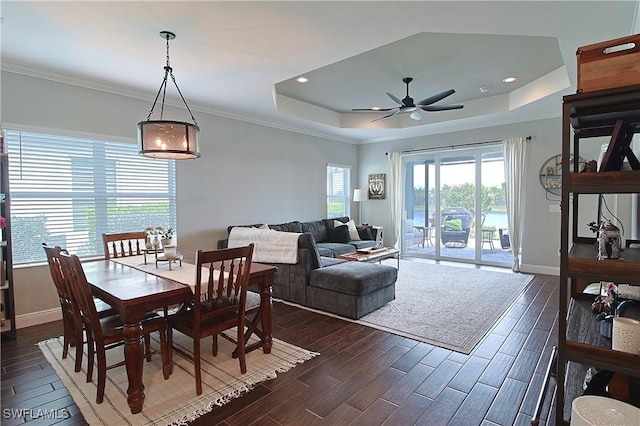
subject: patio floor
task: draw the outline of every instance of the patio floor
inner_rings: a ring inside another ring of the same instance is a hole
[[[480,260],[482,263],[486,262],[492,264],[503,264],[508,267],[511,267],[513,259],[510,247],[502,250],[499,239],[493,239],[493,249],[488,242],[484,242],[482,247]],[[472,262],[475,258],[475,248],[476,242],[474,238],[469,238],[466,247],[448,247],[440,244],[440,253],[441,257],[449,259],[463,259]],[[435,257],[435,236],[429,240],[425,240],[424,248],[421,244],[409,246],[405,252],[405,256],[430,257]]]

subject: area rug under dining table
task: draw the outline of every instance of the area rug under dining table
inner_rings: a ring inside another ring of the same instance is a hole
[[[214,358],[204,343],[202,353],[202,378],[203,392],[201,396],[196,395],[193,363],[174,352],[173,359],[173,372],[167,381],[163,379],[160,356],[154,356],[151,362],[144,362],[143,379],[146,396],[142,412],[134,415],[130,411],[127,401],[128,380],[124,366],[108,370],[104,402],[100,404],[95,404],[97,375],[95,370],[92,382],[86,383],[86,350],[83,359],[82,372],[74,373],[75,351],[70,351],[66,359],[62,359],[62,337],[39,342],[39,347],[60,378],[88,423],[92,425],[161,425],[184,424],[247,392],[261,382],[276,378],[277,374],[285,372],[319,354],[273,338],[271,354],[264,354],[260,349],[246,354],[247,374],[241,374],[238,360],[230,357],[235,345],[222,338],[218,338],[219,352]],[[191,339],[174,330],[174,345],[191,354],[193,345]],[[107,352],[108,365],[123,358],[123,351],[116,348]],[[159,341],[152,339],[153,346],[159,347]]]

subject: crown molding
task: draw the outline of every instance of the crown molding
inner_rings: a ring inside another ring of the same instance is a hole
[[[82,78],[28,65],[3,60],[0,65],[0,69],[3,71],[80,87],[95,90],[145,101],[152,99],[153,94],[124,88],[95,80]],[[330,134],[276,122],[265,119],[220,110],[199,104],[192,104],[191,109],[198,112],[258,125],[319,138],[345,143],[354,144],[359,142],[354,139],[346,138]],[[184,104],[167,99],[165,104],[175,107],[181,108]]]

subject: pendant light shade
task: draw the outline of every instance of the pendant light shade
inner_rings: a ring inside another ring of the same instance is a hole
[[[162,159],[192,159],[200,157],[198,138],[199,128],[196,121],[178,87],[169,62],[169,40],[175,39],[175,34],[163,30],[160,35],[166,42],[167,51],[164,78],[146,120],[137,123],[137,129],[140,154],[147,157]],[[180,96],[191,116],[193,123],[168,120],[163,120],[164,104],[166,92],[167,81],[169,74]],[[160,116],[160,120],[151,120],[151,115],[162,92],[162,96]]]
[[[199,130],[198,126],[187,122],[183,122],[162,120],[150,120],[137,123],[138,131],[138,139],[140,142],[140,153],[144,156],[161,159],[191,159],[200,157],[198,142],[198,134]]]

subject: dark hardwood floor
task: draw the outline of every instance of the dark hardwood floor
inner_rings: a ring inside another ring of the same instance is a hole
[[[264,382],[245,395],[197,419],[192,425],[276,425],[329,424],[382,425],[528,425],[533,414],[552,347],[557,340],[558,277],[537,275],[529,287],[471,354],[466,355],[274,301],[274,336],[322,354],[271,381]],[[32,425],[80,425],[86,423],[71,397],[36,345],[38,341],[62,335],[62,323],[58,321],[18,330],[16,341],[3,340],[1,350],[1,401],[3,426],[18,424],[28,421]],[[552,393],[548,391],[540,425],[544,425],[546,417],[553,420]],[[490,309],[491,300],[478,301]],[[44,418],[43,412],[56,419]]]

